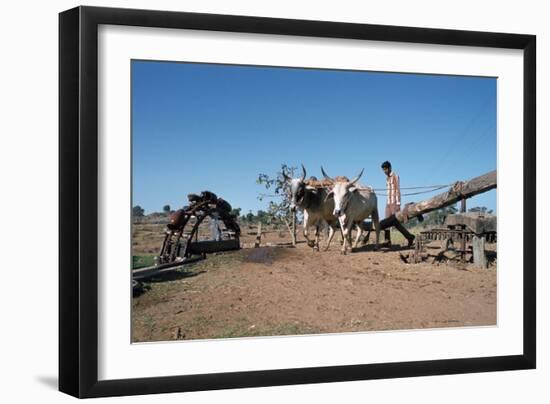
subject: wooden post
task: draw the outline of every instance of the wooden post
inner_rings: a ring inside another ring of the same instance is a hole
[[[255,241],[254,248],[256,248],[260,247],[261,242],[262,228],[262,224],[260,221],[258,224],[256,240]]]
[[[292,215],[292,245],[295,246],[296,244],[296,232],[297,234],[296,227],[296,212],[293,212]]]
[[[473,253],[473,257],[474,265],[481,268],[487,268],[487,260],[485,250],[485,239],[483,236],[479,237],[474,235],[472,241]]]
[[[409,257],[413,263],[420,263],[422,260],[422,255],[421,257],[422,251],[422,242],[420,237],[415,238],[414,250]]]
[[[463,225],[459,227],[463,230],[461,241],[461,252],[460,256],[461,258],[461,262],[465,262],[466,252],[466,236],[464,231],[466,227]],[[461,205],[460,210],[461,214],[466,212],[466,199],[461,199],[460,204]]]

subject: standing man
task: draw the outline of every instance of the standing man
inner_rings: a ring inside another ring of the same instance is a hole
[[[384,161],[381,166],[383,171],[386,176],[387,202],[385,209],[385,218],[389,218],[401,210],[401,197],[399,177],[392,169],[391,163],[388,161]],[[415,236],[408,232],[402,224],[395,219],[392,223],[403,235],[408,240],[408,244],[410,247],[413,243]],[[384,233],[386,242],[391,244],[390,235],[390,230],[385,228]]]

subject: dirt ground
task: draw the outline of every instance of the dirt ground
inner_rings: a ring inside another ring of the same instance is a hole
[[[496,324],[496,266],[481,270],[467,264],[406,264],[399,258],[400,246],[373,251],[371,244],[345,256],[341,255],[338,239],[327,252],[313,252],[300,237],[296,248],[271,247],[247,248],[236,251],[208,255],[208,259],[186,266],[184,270],[155,279],[147,285],[150,289],[133,300],[133,315],[132,333],[134,342],[186,339],[222,338],[273,335],[288,335],[361,331],[492,325]],[[161,226],[145,225],[134,230],[134,254],[154,253],[158,244],[158,230]],[[262,243],[270,244],[288,241],[285,231],[268,233]],[[243,243],[253,240],[252,229],[244,229]],[[391,236],[395,244],[401,240],[396,236]]]

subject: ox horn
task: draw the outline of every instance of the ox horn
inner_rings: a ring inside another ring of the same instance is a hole
[[[363,173],[364,169],[364,167],[359,174],[352,180],[351,179],[350,184],[354,184],[359,180]]]
[[[301,182],[303,182],[305,180],[306,176],[306,170],[303,164],[301,164],[302,169],[302,173]]]
[[[286,174],[284,170],[282,170],[282,175],[284,180],[288,182],[292,179]]]
[[[322,166],[321,167],[321,171],[325,179],[331,182],[333,182],[333,179],[329,176],[327,175]]]

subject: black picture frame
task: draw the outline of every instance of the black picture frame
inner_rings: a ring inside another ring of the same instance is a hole
[[[536,36],[528,35],[403,27],[318,21],[111,8],[77,7],[59,15],[59,288],[59,390],[80,398],[299,384],[510,370],[536,368],[536,141]],[[351,39],[518,49],[523,50],[524,68],[523,187],[523,355],[489,357],[288,369],[98,381],[98,139],[98,28],[99,24],[168,28]]]

